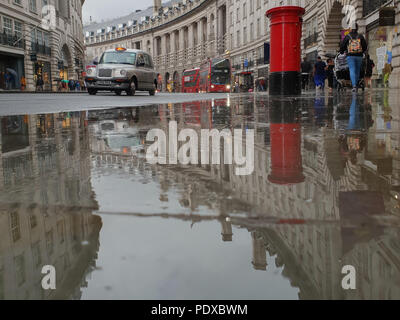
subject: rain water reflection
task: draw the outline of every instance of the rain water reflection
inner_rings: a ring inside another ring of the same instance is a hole
[[[53,299],[57,298],[96,299],[298,299],[400,299],[399,168],[399,116],[388,101],[398,102],[398,97],[387,91],[380,91],[373,96],[304,96],[300,98],[273,99],[266,96],[246,95],[229,99],[83,112],[1,117],[0,188],[1,192],[0,299]],[[235,176],[235,165],[151,165],[146,162],[146,134],[150,129],[159,128],[167,132],[169,121],[177,121],[179,128],[208,129],[255,129],[255,172],[249,176]],[[41,290],[41,267],[48,264],[55,265],[57,272],[57,291]],[[342,269],[346,264],[355,266],[357,273],[357,290],[342,290]]]

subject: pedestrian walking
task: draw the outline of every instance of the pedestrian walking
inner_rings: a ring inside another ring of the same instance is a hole
[[[43,77],[38,77],[36,84],[36,91],[41,92],[43,92],[43,88],[44,82],[42,78]]]
[[[364,80],[365,78],[365,85],[367,88],[371,88],[372,86],[371,80],[373,72],[373,70],[375,66],[374,61],[371,59],[369,54],[367,54],[366,59],[366,70]]]
[[[162,77],[160,73],[157,78],[158,86],[158,91],[161,92],[162,90]]]
[[[11,74],[7,71],[6,70],[4,78],[5,80],[5,89],[7,90],[11,90],[11,86],[12,82]]]
[[[326,74],[328,81],[328,83],[329,91],[332,92],[334,87],[334,67],[335,67],[333,59],[329,58],[327,61]]]
[[[73,91],[75,86],[74,80],[70,79],[68,82],[68,85],[69,91]]]
[[[0,89],[3,89],[4,91],[5,87],[5,74],[4,72],[0,72]]]
[[[305,90],[308,88],[309,84],[310,75],[312,71],[312,66],[310,62],[306,59],[306,56],[301,64],[302,80],[302,89]]]
[[[367,44],[365,39],[363,35],[358,33],[358,24],[355,23],[352,27],[351,31],[343,40],[340,47],[340,51],[342,54],[346,52],[348,65],[349,66],[351,82],[352,82],[353,92],[357,92],[358,86],[361,70],[363,58],[364,53],[367,51]]]
[[[266,89],[265,78],[261,78],[259,82],[260,87],[261,91],[266,91]]]
[[[322,61],[321,57],[318,57],[314,67],[314,71],[313,73],[314,77],[314,81],[317,89],[322,89],[325,87],[326,71],[326,63]]]
[[[77,81],[76,84],[76,91],[81,91],[81,86],[80,81]]]
[[[24,91],[26,87],[26,78],[23,76],[22,76],[20,81],[21,85],[21,90]]]

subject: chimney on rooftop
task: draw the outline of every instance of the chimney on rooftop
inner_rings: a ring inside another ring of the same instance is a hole
[[[153,16],[158,16],[159,12],[159,10],[162,6],[162,0],[153,0]]]

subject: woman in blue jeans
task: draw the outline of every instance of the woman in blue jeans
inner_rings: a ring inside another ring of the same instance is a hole
[[[340,54],[346,53],[347,57],[348,66],[349,66],[351,82],[352,82],[353,92],[357,92],[358,84],[360,77],[361,70],[363,58],[364,53],[367,51],[367,44],[364,36],[358,33],[358,24],[353,25],[351,32],[343,39],[340,48]]]

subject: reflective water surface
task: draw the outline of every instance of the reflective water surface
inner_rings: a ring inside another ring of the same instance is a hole
[[[233,96],[228,99],[177,104],[81,112],[1,117],[0,160],[0,299],[400,299],[400,161],[399,98],[396,92],[378,91],[370,94],[331,96],[318,95],[279,99],[251,95]],[[254,173],[249,176],[236,176],[235,165],[150,165],[144,156],[150,144],[146,139],[147,131],[156,128],[168,131],[169,121],[177,121],[179,129],[255,129]],[[57,290],[44,291],[41,286],[43,265],[54,265],[57,272]],[[356,271],[356,290],[342,289],[342,267],[353,265]]]

